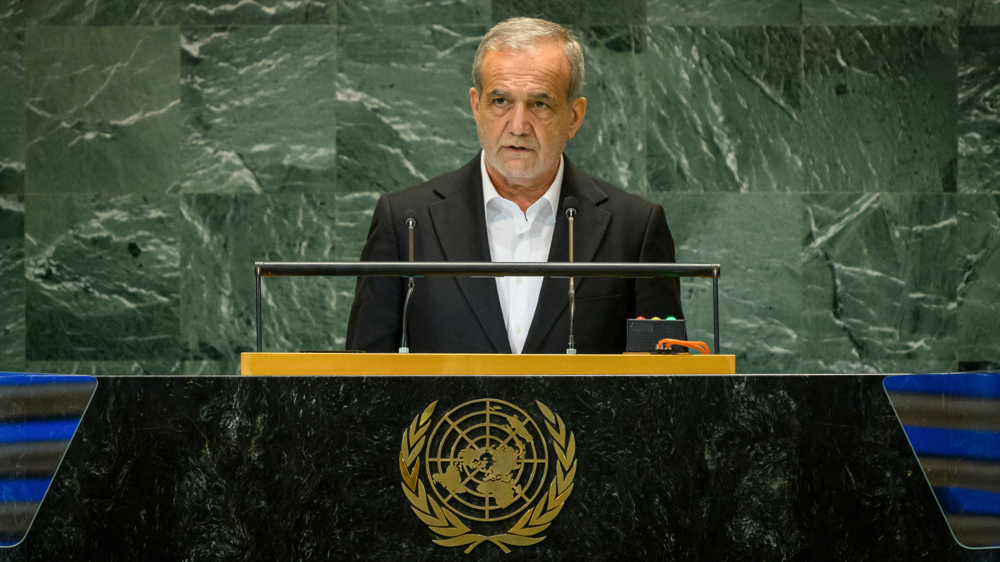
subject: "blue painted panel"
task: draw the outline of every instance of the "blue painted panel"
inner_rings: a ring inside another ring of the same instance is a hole
[[[49,443],[48,448],[60,447],[64,453],[78,427],[89,401],[97,387],[96,377],[81,375],[55,375],[0,372],[0,396],[5,392],[12,393],[20,388],[59,384],[64,386],[17,393],[17,403],[27,408],[23,412],[43,412],[39,414],[25,413],[15,416],[0,425],[0,450],[12,444],[28,444]],[[15,526],[0,532],[0,547],[13,547],[23,539],[29,529],[20,527],[32,521],[58,469],[53,467],[51,474],[33,478],[0,479],[0,511],[14,503],[18,514]],[[38,410],[31,407],[34,400],[50,400],[64,394],[64,403],[73,413],[60,417],[56,414],[45,414],[51,410],[44,408]]]
[[[934,491],[945,513],[964,514],[995,515],[1000,517],[1000,493],[989,492],[980,490],[944,487],[935,487]]]
[[[0,372],[0,387],[5,386],[16,386],[65,383],[84,383],[89,382],[96,383],[96,379],[88,375],[58,375]]]
[[[50,478],[34,478],[32,479],[0,480],[0,500],[5,503],[8,502],[41,502],[45,494],[52,479]]]
[[[80,420],[74,419],[66,419],[43,421],[36,421],[20,423],[8,423],[0,424],[0,443],[18,443],[40,441],[70,440],[75,432]]]
[[[961,374],[903,375],[885,377],[883,382],[884,388],[890,392],[911,392],[943,395],[988,398],[995,398],[1000,399],[1000,374],[966,374]]]
[[[929,455],[988,460],[1000,460],[1000,433],[994,432],[904,426],[904,430],[918,456]]]

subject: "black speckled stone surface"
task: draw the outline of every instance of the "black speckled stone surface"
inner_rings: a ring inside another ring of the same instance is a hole
[[[100,377],[98,390],[26,541],[14,549],[0,551],[0,560],[876,560],[1000,560],[1000,551],[969,551],[954,543],[882,388],[882,376],[828,376],[642,377],[378,377]],[[578,469],[574,492],[540,544],[504,554],[492,544],[482,544],[471,554],[433,544],[431,532],[412,512],[401,488],[397,462],[402,431],[431,401],[440,400],[435,417],[461,403],[490,396],[529,408],[542,399],[576,436]]]

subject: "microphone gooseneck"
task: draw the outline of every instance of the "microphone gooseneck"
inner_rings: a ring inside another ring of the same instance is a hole
[[[409,305],[414,288],[414,277],[410,276],[408,280],[408,287],[404,303],[402,318],[402,330],[401,345],[399,349],[399,353],[409,353],[408,341],[407,318]],[[408,209],[405,216],[409,217],[404,221],[408,231],[408,254],[409,262],[414,262],[414,229],[417,221],[413,217],[416,213],[412,209]]]
[[[574,263],[574,219],[577,213],[578,200],[573,196],[567,196],[564,202],[565,213],[568,219],[569,247],[569,262]],[[568,354],[577,354],[575,346],[574,335],[575,300],[575,286],[574,279],[571,275],[569,279],[569,291],[570,319],[568,345],[566,352]]]

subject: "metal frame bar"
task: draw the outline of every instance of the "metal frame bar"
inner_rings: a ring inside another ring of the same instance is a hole
[[[719,331],[720,330],[719,311],[718,285],[720,273],[720,269],[718,265],[713,266],[713,273],[712,277],[713,281],[713,318],[714,340],[714,346],[713,348],[716,354],[719,354],[719,342],[720,338]]]
[[[539,262],[527,263],[505,262],[255,262],[256,292],[256,318],[257,352],[262,352],[261,277],[339,276],[374,276],[405,277],[446,276],[496,277],[511,276],[573,277],[608,277],[631,278],[680,277],[712,278],[713,282],[714,353],[720,353],[718,286],[721,269],[720,264],[593,263],[559,263]]]
[[[256,312],[255,316],[256,320],[256,333],[257,353],[262,352],[262,325],[261,288],[261,265],[258,261],[255,265],[256,291]]]

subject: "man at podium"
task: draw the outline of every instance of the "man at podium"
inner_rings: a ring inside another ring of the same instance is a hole
[[[361,261],[406,261],[409,257],[407,219],[414,219],[414,260],[421,261],[568,262],[568,206],[575,209],[574,262],[674,262],[674,245],[662,208],[587,174],[562,154],[567,143],[582,126],[588,101],[583,97],[584,64],[581,46],[569,31],[557,24],[538,19],[514,18],[498,24],[485,35],[475,56],[470,100],[482,151],[462,168],[381,198],[377,204]],[[433,353],[566,353],[569,328],[568,280],[530,277],[476,278],[429,277],[417,279],[407,318],[410,351]],[[575,347],[582,353],[622,353],[626,347],[626,319],[634,316],[683,318],[677,278],[625,279],[595,277],[576,279]],[[385,277],[359,277],[347,331],[347,349],[392,353],[399,348],[407,280]]]

